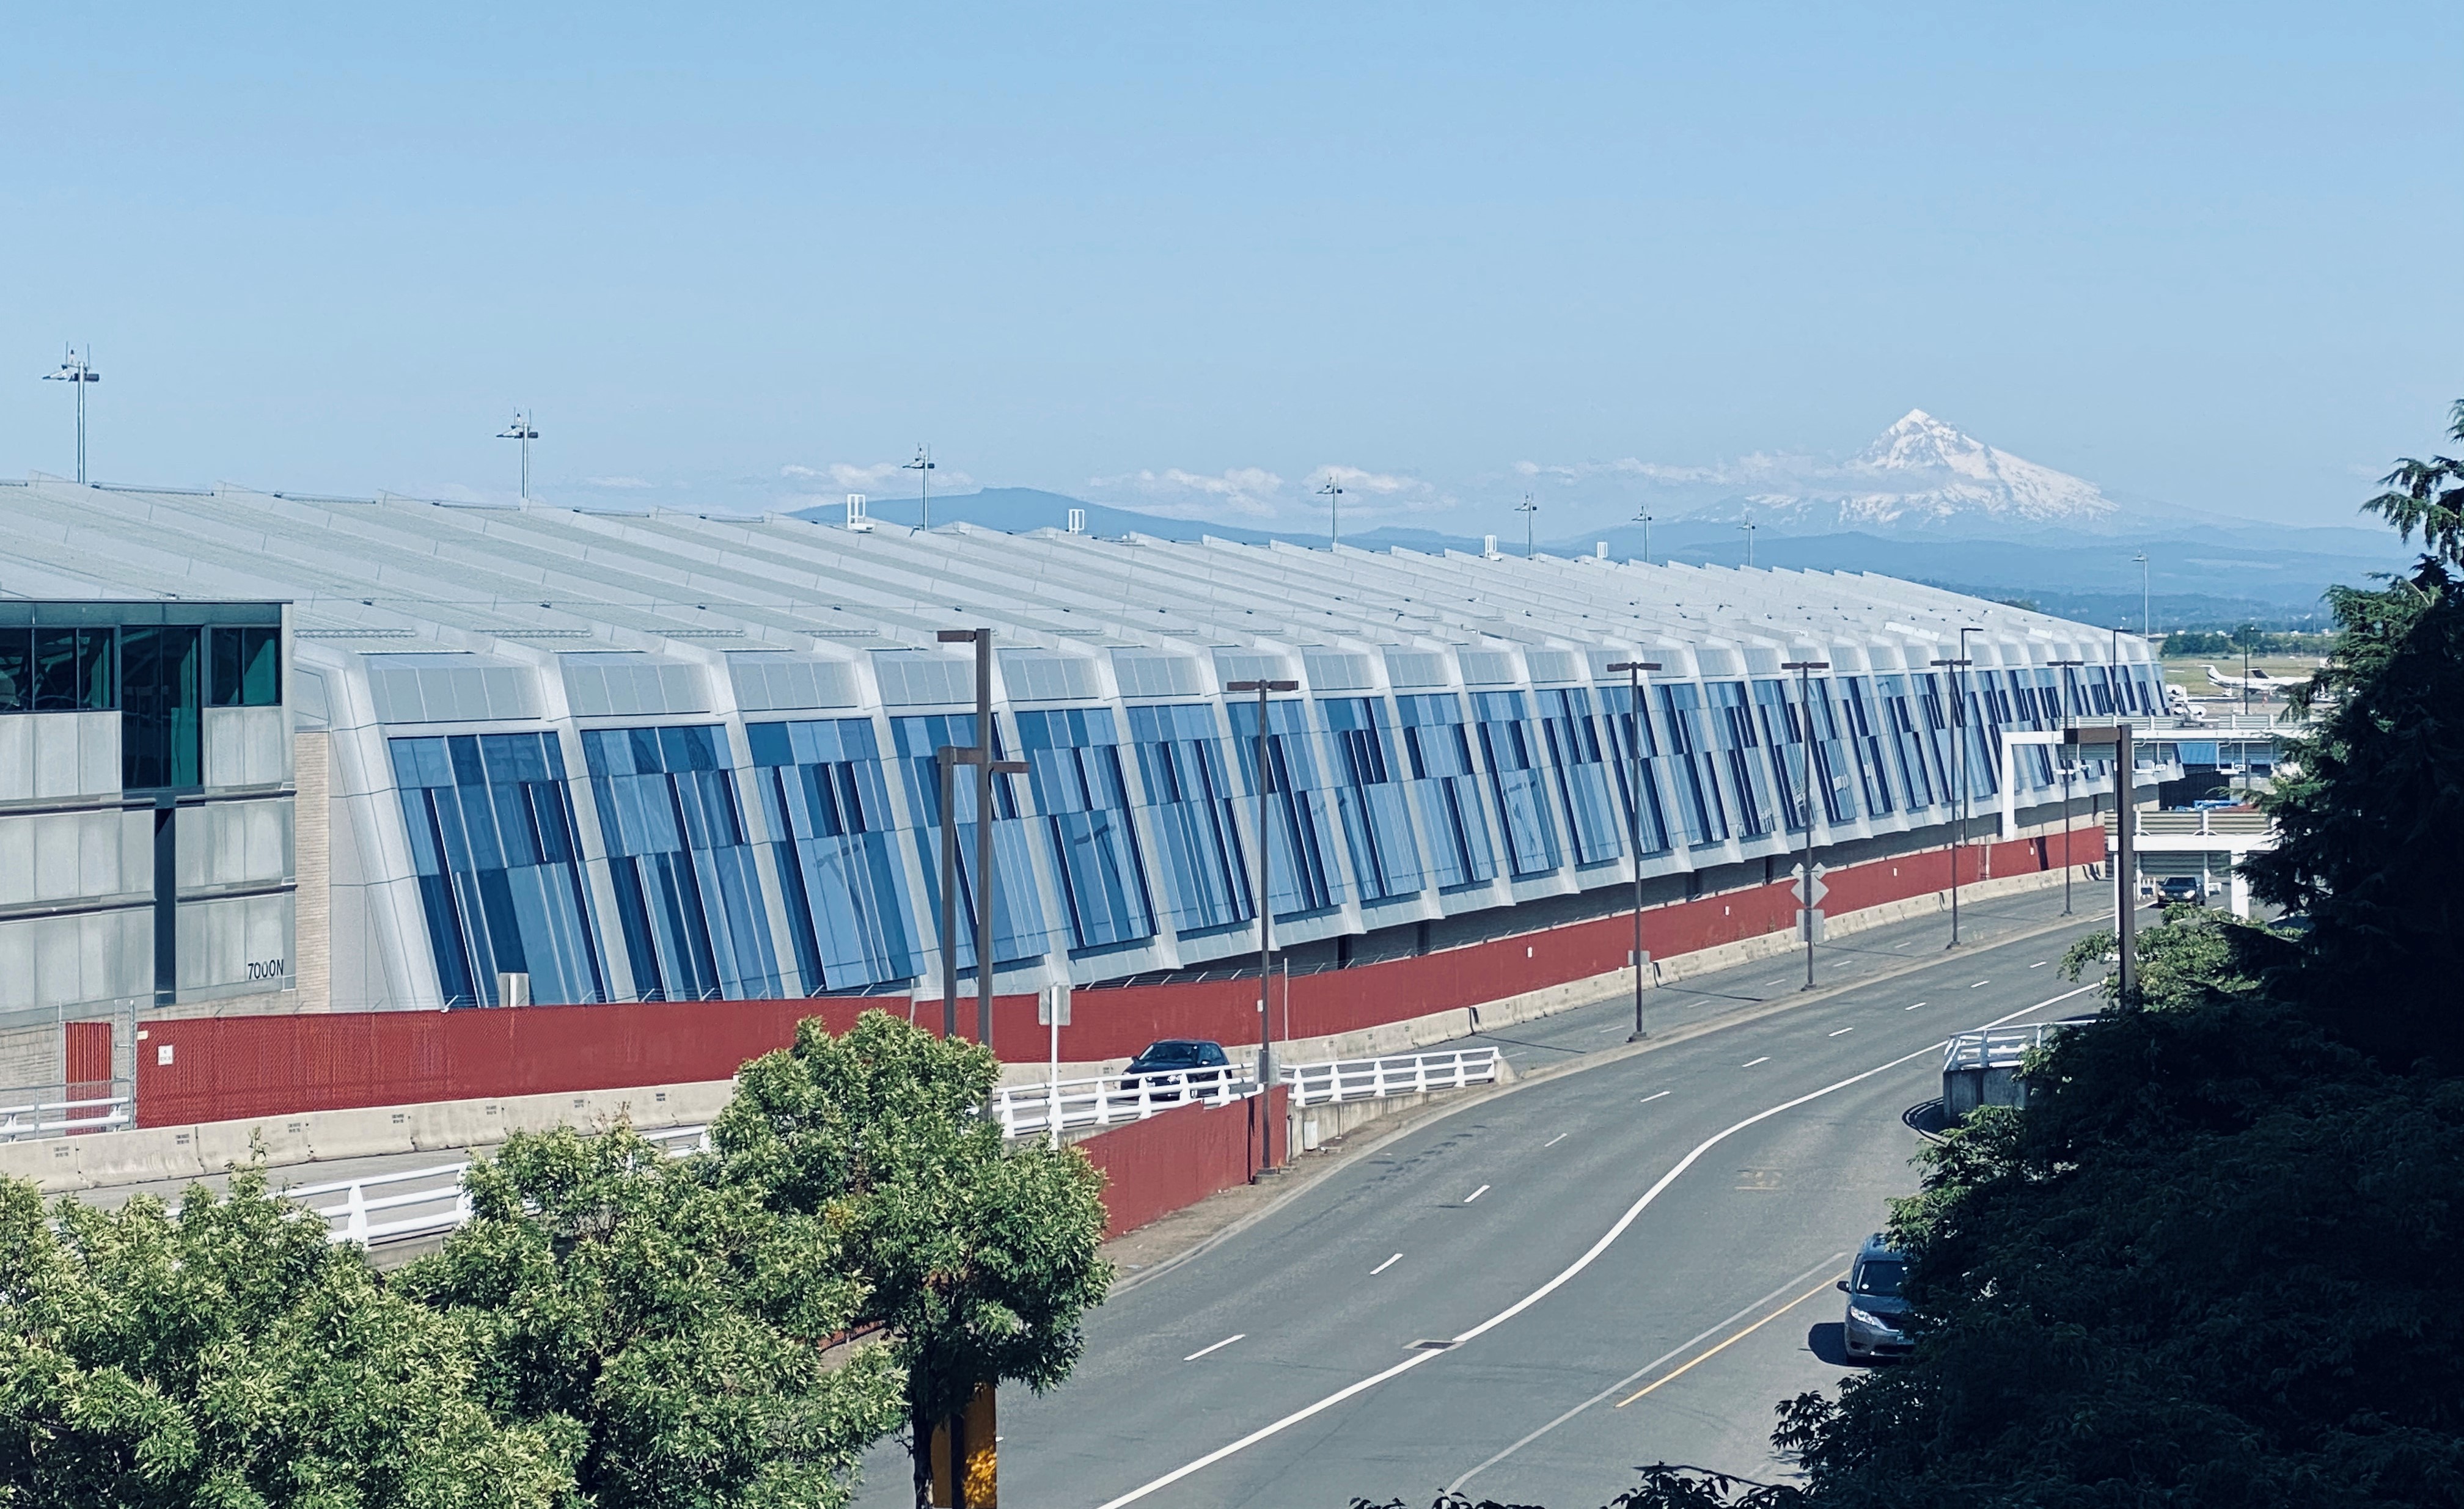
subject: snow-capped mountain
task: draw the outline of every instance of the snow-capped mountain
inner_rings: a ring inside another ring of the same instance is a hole
[[[2040,529],[2104,534],[2125,524],[2123,509],[2091,482],[1998,450],[1922,410],[1914,408],[1850,461],[1835,465],[1785,464],[1777,458],[1741,468],[1734,479],[1751,488],[1719,500],[1687,516],[1706,522],[1746,520],[1786,533],[1907,533],[1972,535]]]

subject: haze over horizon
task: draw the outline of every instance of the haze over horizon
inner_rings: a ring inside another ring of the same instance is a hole
[[[40,382],[68,341],[94,344],[92,470],[101,480],[504,499],[514,493],[515,448],[495,436],[517,405],[538,416],[537,492],[558,502],[725,507],[913,494],[916,443],[934,443],[936,491],[1022,485],[1161,514],[1288,529],[1323,518],[1322,484],[1344,485],[1347,526],[1507,533],[1526,487],[1542,495],[1544,537],[1625,517],[1639,499],[1844,466],[1910,407],[2128,506],[2152,502],[2277,523],[2346,526],[2393,456],[2430,451],[2464,382],[2451,339],[2464,307],[2451,265],[2464,208],[2437,192],[2464,142],[2453,115],[2387,108],[2387,58],[2435,78],[2464,60],[2464,16],[2448,8],[2091,10],[2025,16],[1940,8],[1705,15],[1291,8],[1200,15],[1087,6],[1057,16],[962,7],[813,14],[780,7],[681,19],[642,11],[211,16],[148,6],[16,16],[1,73],[19,106],[0,198],[23,228],[0,254],[11,296],[0,323],[0,474],[74,470],[69,393]]]

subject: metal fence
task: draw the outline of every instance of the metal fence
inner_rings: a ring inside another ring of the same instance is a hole
[[[70,1099],[65,1083],[0,1092],[0,1143],[127,1128],[134,1124],[134,1097],[124,1092],[99,1098]],[[115,1091],[122,1087],[114,1082]]]
[[[1061,1128],[1111,1125],[1143,1119],[1188,1103],[1216,1104],[1255,1094],[1256,1084],[1234,1069],[1208,1072],[1105,1076],[1002,1087],[996,1095],[994,1112],[1007,1137],[1049,1134],[1057,1122]],[[1493,1082],[1497,1078],[1498,1053],[1493,1047],[1280,1066],[1277,1078],[1290,1088],[1290,1104],[1300,1105],[1413,1094]]]
[[[1494,1082],[1498,1072],[1498,1051],[1493,1046],[1419,1055],[1331,1061],[1287,1067],[1281,1077],[1291,1085],[1291,1104],[1302,1105],[1420,1093]]]
[[[2094,1023],[2095,1017],[2078,1017],[2050,1022],[1963,1033],[1951,1039],[1946,1046],[1943,1066],[1945,1074],[1960,1070],[2017,1068],[2027,1053],[2044,1044],[2055,1033]]]

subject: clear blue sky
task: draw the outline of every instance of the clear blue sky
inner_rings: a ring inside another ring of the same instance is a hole
[[[787,488],[835,493],[931,439],[955,484],[1040,486],[1119,501],[1295,508],[1317,468],[1359,468],[1363,506],[1415,504],[1433,525],[1499,528],[1519,462],[1704,464],[1756,451],[1851,452],[1911,405],[2115,492],[2291,521],[2343,523],[2392,455],[2430,448],[2464,381],[2462,6],[1134,7],[15,7],[0,27],[0,473],[73,466],[67,385],[38,383],[69,339],[97,347],[93,467],[106,480],[475,494],[510,492],[514,448],[493,438],[517,403],[539,413],[538,491],[558,500],[750,506]]]

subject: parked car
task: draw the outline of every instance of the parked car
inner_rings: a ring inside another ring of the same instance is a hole
[[[1850,1276],[1837,1286],[1848,1295],[1844,1330],[1845,1349],[1852,1360],[1869,1361],[1905,1353],[1911,1345],[1908,1330],[1908,1305],[1902,1294],[1906,1262],[1881,1233],[1868,1237],[1854,1257]]]
[[[1144,1084],[1153,1100],[1178,1100],[1185,1085],[1207,1090],[1226,1085],[1237,1076],[1221,1044],[1208,1039],[1161,1039],[1151,1044],[1130,1062],[1123,1076],[1123,1088],[1134,1089]]]
[[[2164,877],[2156,883],[2156,899],[2161,904],[2188,903],[2195,905],[2204,905],[2206,900],[2203,883],[2199,877],[2181,875]]]

